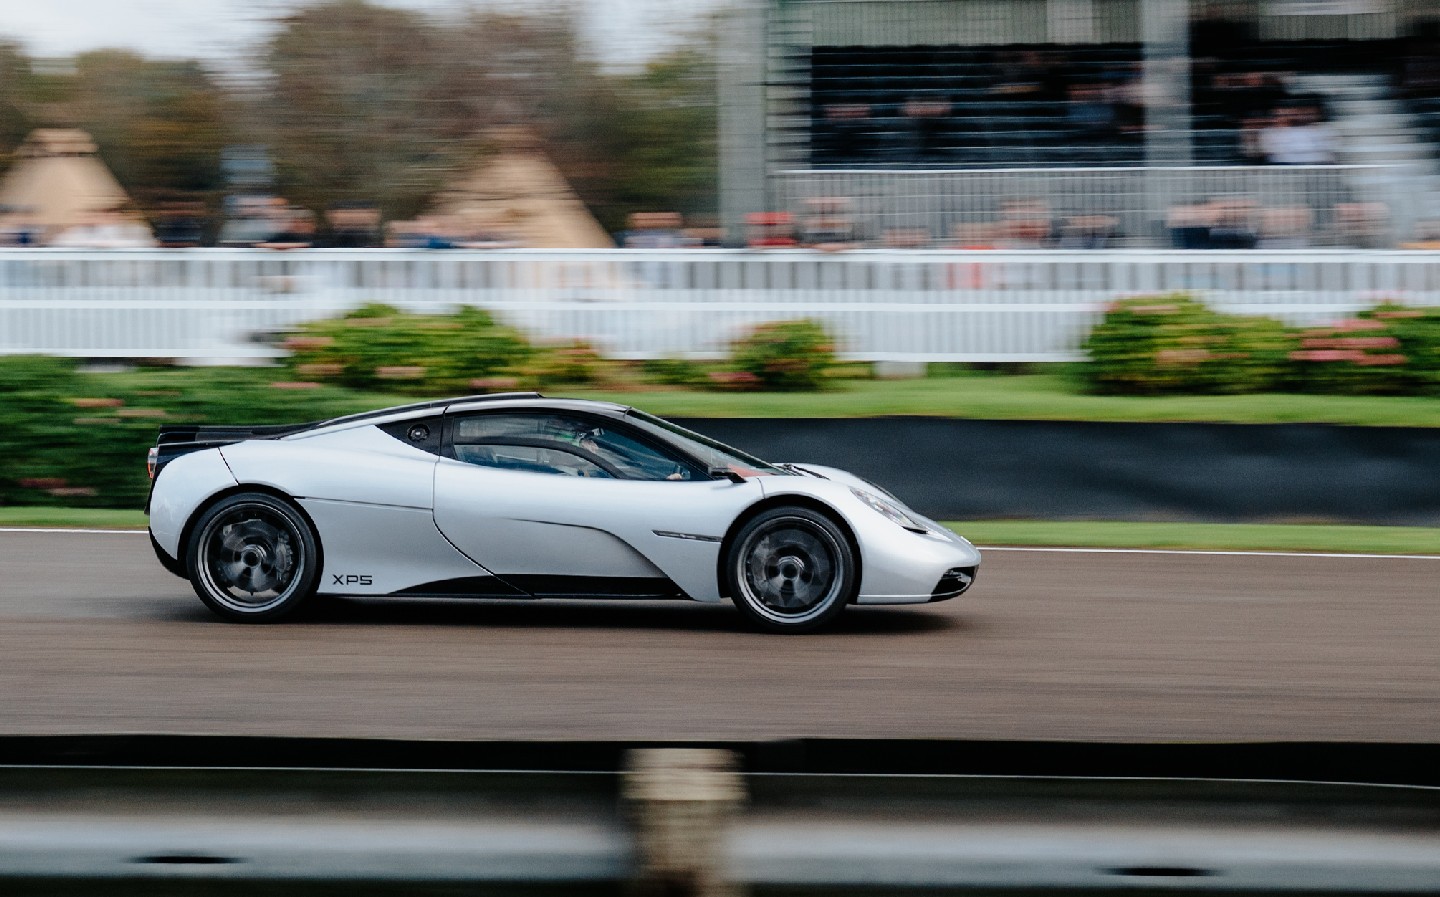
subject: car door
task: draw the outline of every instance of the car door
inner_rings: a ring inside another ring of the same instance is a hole
[[[683,593],[702,600],[719,600],[715,569],[721,539],[738,512],[763,496],[757,481],[711,480],[706,471],[678,452],[608,416],[559,411],[511,409],[463,413],[452,416],[444,455],[435,469],[435,517],[437,526],[463,553],[517,587],[536,595],[667,596]]]

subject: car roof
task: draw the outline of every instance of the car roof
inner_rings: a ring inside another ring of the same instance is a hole
[[[407,404],[344,416],[316,423],[293,436],[308,436],[322,430],[345,429],[352,427],[387,423],[441,413],[471,411],[500,407],[533,408],[598,412],[612,415],[623,414],[631,409],[620,404],[595,400],[545,397],[540,392],[509,392],[457,397]]]

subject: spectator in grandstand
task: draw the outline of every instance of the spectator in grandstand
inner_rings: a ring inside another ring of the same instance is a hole
[[[1215,217],[1213,207],[1209,202],[1200,204],[1184,204],[1173,206],[1167,211],[1166,226],[1173,247],[1179,249],[1192,250],[1209,248],[1209,233]]]
[[[1006,201],[1001,207],[1000,238],[999,249],[1034,249],[1045,248],[1054,242],[1054,219],[1049,205],[1041,199],[1018,199]]]
[[[1093,142],[1104,142],[1114,138],[1117,128],[1117,114],[1115,105],[1108,100],[1102,87],[1097,84],[1076,84],[1069,87],[1066,111],[1066,121],[1080,139]]]
[[[859,247],[853,216],[849,215],[852,203],[848,197],[816,197],[806,200],[806,212],[800,227],[799,242],[802,246],[828,251],[835,251]]]
[[[664,248],[679,248],[685,245],[684,239],[681,233],[682,217],[678,212],[653,212],[651,213],[632,213],[628,218],[629,229],[622,235],[621,244],[627,248],[659,249]]]
[[[50,245],[55,247],[99,249],[148,248],[156,245],[149,227],[134,216],[127,215],[119,209],[111,209],[92,213],[84,217],[79,223],[67,228],[50,241]]]
[[[998,57],[996,69],[996,80],[991,89],[992,93],[1016,98],[1042,99],[1047,84],[1054,82],[1054,67],[1047,67],[1045,60],[1039,52],[1034,50],[1019,51],[1005,51]]]
[[[1258,202],[1248,199],[1225,198],[1211,201],[1213,218],[1208,231],[1208,249],[1253,249],[1258,245],[1259,235],[1257,223]]]
[[[1305,206],[1264,209],[1260,214],[1260,226],[1258,248],[1265,249],[1296,249],[1308,247],[1311,243],[1314,215],[1313,210]]]
[[[1338,203],[1334,209],[1334,243],[1339,246],[1363,249],[1381,249],[1390,247],[1389,233],[1389,209],[1384,203],[1376,202]]]
[[[33,222],[29,214],[24,210],[11,208],[7,210],[0,208],[0,246],[17,247],[32,246],[39,242],[40,230]]]
[[[1067,217],[1061,226],[1057,247],[1061,249],[1102,249],[1111,247],[1119,238],[1119,219],[1108,215],[1091,214]]]
[[[334,248],[363,248],[379,246],[381,242],[380,235],[381,213],[374,204],[362,202],[342,202],[331,206],[325,213],[330,232],[324,245]]]
[[[747,214],[746,219],[748,233],[747,246],[759,248],[780,248],[797,246],[797,241],[794,234],[794,217],[788,212],[762,212]]]
[[[939,160],[943,155],[945,119],[951,112],[952,105],[948,99],[912,96],[902,105],[902,111],[908,126],[909,149],[913,160],[922,162]]]
[[[829,137],[824,155],[829,155],[835,162],[865,158],[871,152],[871,106],[859,103],[841,103],[837,104],[827,104],[824,108],[825,127]]]
[[[283,250],[308,248],[312,246],[315,238],[316,226],[314,213],[306,209],[295,208],[287,210],[280,218],[280,228],[259,244],[260,248]]]
[[[1214,198],[1204,203],[1177,205],[1167,211],[1166,224],[1173,247],[1180,249],[1253,249],[1260,242],[1257,223],[1258,203],[1252,200],[1235,198]]]
[[[1400,248],[1408,250],[1428,250],[1433,251],[1440,250],[1440,221],[1424,221],[1416,224],[1416,239],[1401,244]]]
[[[1440,41],[1430,40],[1415,40],[1411,46],[1402,64],[1400,80],[1400,86],[1403,93],[1411,97],[1424,98],[1440,96]]]
[[[1280,108],[1272,119],[1270,124],[1260,132],[1260,145],[1268,163],[1280,165],[1316,165],[1333,164],[1336,159],[1334,138],[1326,124],[1322,121],[1319,109],[1313,106]]]

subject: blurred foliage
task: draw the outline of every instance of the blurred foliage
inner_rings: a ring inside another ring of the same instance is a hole
[[[707,368],[700,363],[688,359],[678,358],[645,359],[640,366],[641,372],[649,380],[666,386],[687,387],[701,387],[707,382]]]
[[[274,150],[283,195],[315,209],[343,200],[377,202],[387,218],[408,218],[422,211],[436,192],[469,170],[486,150],[486,132],[498,126],[524,126],[541,137],[546,151],[607,228],[618,231],[629,211],[711,211],[716,187],[714,77],[708,46],[703,40],[652,63],[640,74],[608,74],[583,49],[572,14],[563,8],[541,8],[527,15],[472,8],[459,18],[440,22],[418,13],[356,0],[332,0],[307,7],[283,20],[263,57],[273,83],[256,101],[252,115]]]
[[[280,192],[301,205],[317,208],[342,200],[375,201],[388,217],[413,217],[428,196],[464,163],[464,147],[480,125],[470,94],[483,88],[483,82],[469,81],[450,66],[450,46],[443,34],[418,13],[350,0],[338,0],[306,7],[282,20],[261,61],[274,79],[257,101],[256,120],[271,147],[278,170]]]
[[[62,87],[64,115],[76,126],[88,131],[100,148],[100,154],[113,173],[142,207],[177,198],[212,199],[222,189],[221,151],[231,140],[228,99],[198,62],[151,61],[125,51],[100,51],[81,55],[76,60],[75,71]]]
[[[0,474],[0,504],[111,508],[142,508],[148,488],[144,459],[161,423],[285,423],[324,419],[393,403],[393,398],[326,388],[291,390],[274,369],[162,369],[120,375],[81,373],[69,359],[14,356],[0,358],[0,456],[7,460]]]
[[[1083,344],[1090,361],[1084,372],[1090,388],[1097,393],[1143,395],[1213,393],[1248,393],[1274,391],[1286,383],[1288,354],[1294,347],[1293,338],[1279,322],[1266,318],[1226,315],[1213,311],[1191,296],[1177,294],[1166,296],[1136,297],[1114,302]]]
[[[99,145],[100,156],[144,212],[162,203],[179,200],[213,202],[223,186],[220,158],[222,149],[231,140],[230,119],[233,107],[222,89],[196,61],[152,61],[127,51],[106,50],[82,54],[65,65],[51,63],[39,71],[14,46],[0,45],[0,153],[9,158],[27,133],[34,127],[83,128]]]
[[[717,99],[714,48],[708,37],[700,37],[685,47],[654,60],[640,73],[597,76],[577,88],[585,101],[552,121],[550,132],[556,162],[604,227],[613,232],[623,230],[631,212],[674,211],[689,217],[714,214],[718,196]]]
[[[1290,329],[1269,318],[1218,314],[1190,296],[1171,296],[1130,298],[1113,304],[1084,344],[1090,363],[1080,366],[1081,377],[1092,391],[1104,394],[1127,395],[1288,392],[1309,392],[1333,395],[1440,395],[1440,309],[1425,309],[1386,304],[1327,326]]]
[[[284,16],[255,61],[258,77],[232,79],[223,85],[195,61],[151,61],[126,51],[105,50],[36,65],[14,44],[0,43],[0,169],[32,127],[77,127],[90,131],[120,183],[147,209],[171,200],[215,200],[224,187],[220,151],[233,143],[268,145],[276,167],[276,193],[315,211],[346,201],[377,204],[387,219],[414,217],[428,206],[437,192],[473,168],[488,150],[486,134],[500,125],[529,128],[605,227],[616,232],[634,210],[711,213],[716,209],[717,163],[713,40],[704,32],[637,72],[605,71],[582,45],[571,6],[545,3],[521,14],[472,6],[459,15],[442,18],[362,0],[319,0]]]
[[[735,385],[784,391],[815,390],[824,386],[826,371],[835,363],[834,342],[821,323],[811,318],[762,323],[732,345],[731,363],[734,371],[751,379]],[[718,385],[725,385],[723,378]]]
[[[556,345],[539,347],[528,362],[520,368],[519,379],[524,386],[545,389],[560,385],[584,385],[593,384],[601,380],[609,363],[605,361],[591,345],[582,341],[574,341]]]
[[[0,173],[4,172],[12,160],[14,152],[32,127],[32,121],[26,109],[28,105],[26,86],[31,76],[29,62],[19,45],[9,42],[0,41]]]
[[[406,393],[468,393],[485,387],[474,385],[474,381],[516,374],[536,353],[517,331],[498,325],[486,311],[467,306],[450,315],[423,315],[406,313],[385,305],[371,304],[359,308],[342,317],[307,323],[284,343],[291,353],[289,365],[299,381],[333,384],[353,388],[377,388]]]

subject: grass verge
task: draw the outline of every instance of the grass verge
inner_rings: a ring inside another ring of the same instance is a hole
[[[947,526],[979,545],[1029,547],[1071,547],[1328,552],[1375,554],[1440,554],[1440,528],[1417,527],[1298,524],[1224,524],[1098,521],[1071,522],[1002,520],[990,521],[946,522]]]
[[[1440,398],[1277,394],[1135,397],[1079,394],[1064,374],[976,375],[893,381],[844,381],[831,390],[817,393],[626,392],[556,387],[553,394],[602,399],[641,407],[660,416],[809,418],[912,415],[997,420],[1066,420],[1122,422],[1323,423],[1373,426],[1440,427]]]
[[[1004,520],[952,522],[945,524],[979,545],[1053,547],[1094,547],[1217,550],[1262,550],[1398,554],[1440,554],[1440,528],[1292,524],[1206,524],[1098,521],[1070,522]],[[147,517],[139,511],[32,507],[0,507],[0,526],[99,528],[144,528]]]
[[[132,510],[86,509],[48,507],[0,506],[0,526],[119,529],[147,527],[147,517],[142,511]]]

